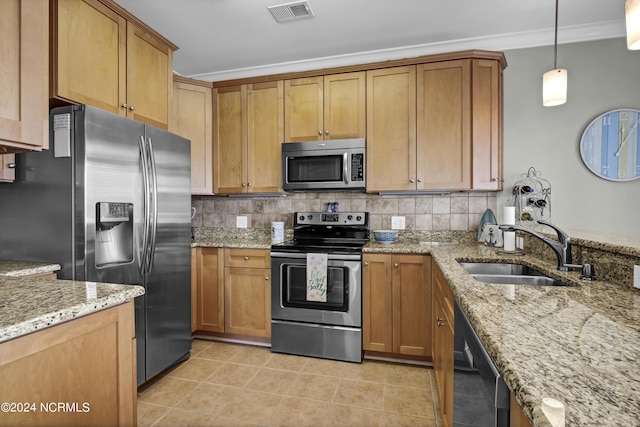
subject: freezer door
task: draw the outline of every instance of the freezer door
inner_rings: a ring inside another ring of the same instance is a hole
[[[152,186],[157,188],[157,212],[153,215],[156,219],[155,234],[151,236],[152,261],[146,279],[146,375],[148,379],[180,360],[188,358],[191,345],[191,272],[190,268],[191,235],[190,210],[191,206],[190,183],[190,141],[153,127],[147,126],[146,136],[155,166],[155,173],[151,175],[155,182]]]
[[[77,251],[76,270],[83,269],[83,274],[78,274],[77,278],[93,281],[143,285],[143,277],[140,271],[140,253],[143,247],[142,232],[144,221],[144,212],[139,141],[144,135],[144,124],[139,123],[92,107],[84,107],[83,111],[76,113],[76,139],[75,147],[77,192],[76,196],[77,218],[84,218],[84,222],[77,221],[77,227],[82,227],[77,234],[77,239],[87,250],[83,252]]]

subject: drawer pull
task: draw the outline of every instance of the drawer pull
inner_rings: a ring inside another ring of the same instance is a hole
[[[446,325],[446,323],[443,318],[437,316],[436,321],[438,327],[442,327]]]
[[[244,256],[244,259],[245,261],[250,259],[249,258],[248,256]]]

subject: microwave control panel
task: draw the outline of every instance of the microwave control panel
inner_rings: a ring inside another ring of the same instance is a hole
[[[351,181],[364,181],[364,153],[355,153],[351,155]]]

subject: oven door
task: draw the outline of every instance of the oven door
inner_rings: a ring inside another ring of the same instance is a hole
[[[328,255],[327,270],[327,302],[306,301],[306,253],[281,253],[271,252],[272,290],[272,320],[285,320],[341,326],[361,327],[362,307],[362,300],[361,255]]]

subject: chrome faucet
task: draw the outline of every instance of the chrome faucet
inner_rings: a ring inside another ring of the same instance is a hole
[[[528,233],[541,240],[552,248],[557,257],[558,263],[557,269],[561,271],[569,271],[570,268],[583,268],[583,265],[576,265],[572,264],[571,245],[568,234],[556,226],[543,220],[537,220],[539,224],[545,225],[550,227],[556,231],[558,239],[557,241],[549,238],[543,235],[523,227],[512,225],[502,225],[498,228],[504,231],[520,231]],[[589,269],[592,271],[593,269],[590,265]]]

